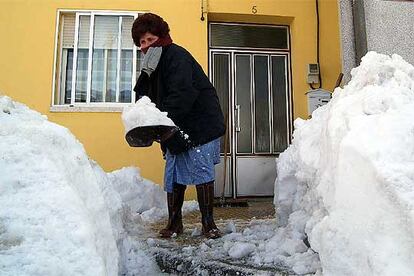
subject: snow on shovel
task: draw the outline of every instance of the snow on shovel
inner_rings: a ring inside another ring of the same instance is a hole
[[[150,147],[154,141],[159,142],[164,141],[173,135],[178,129],[170,118],[167,117],[167,112],[161,112],[147,96],[144,96],[136,102],[136,104],[125,107],[122,114],[122,119],[124,124],[126,136],[125,136],[126,140],[131,147]]]

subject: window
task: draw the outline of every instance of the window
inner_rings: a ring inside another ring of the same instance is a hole
[[[54,105],[87,106],[117,105],[121,103],[130,103],[135,101],[135,96],[132,89],[138,75],[141,53],[134,44],[131,35],[132,25],[138,14],[125,12],[83,12],[59,12],[57,57],[54,93]]]
[[[273,26],[246,24],[218,23],[212,23],[209,25],[210,29],[210,47],[220,48],[251,48],[258,49],[289,50],[288,26]]]

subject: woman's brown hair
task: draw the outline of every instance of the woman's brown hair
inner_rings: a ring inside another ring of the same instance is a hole
[[[132,37],[135,45],[140,46],[140,39],[144,34],[148,32],[161,38],[166,37],[169,33],[170,30],[167,22],[166,22],[159,16],[155,14],[151,13],[146,13],[141,15],[134,21],[131,32],[132,32]]]

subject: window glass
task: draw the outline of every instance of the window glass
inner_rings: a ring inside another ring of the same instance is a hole
[[[138,52],[134,61],[134,52],[135,48],[133,43],[131,32],[134,16],[122,16],[114,14],[105,15],[83,12],[78,16],[79,20],[78,30],[76,30],[76,12],[72,13],[63,13],[60,19],[59,36],[60,40],[59,57],[57,66],[58,74],[55,100],[55,104],[87,103],[118,102],[128,103],[132,101],[132,88],[135,84],[133,68],[139,73],[141,56]],[[92,38],[92,53],[89,52],[90,38]],[[74,45],[76,32],[78,33],[77,45]],[[72,88],[74,88],[74,99],[72,99]],[[73,73],[73,68],[76,68],[76,74]],[[92,34],[90,33],[92,23]]]
[[[210,38],[211,47],[227,47],[250,48],[275,49],[288,50],[288,27],[268,26],[261,26],[237,24],[222,24],[214,23],[210,25],[211,40]]]
[[[86,102],[87,85],[88,69],[89,44],[90,19],[90,16],[79,16],[78,48],[77,57],[76,72],[77,70],[76,77],[75,102]]]
[[[92,70],[92,81],[91,102],[102,102],[104,99],[110,102],[115,102],[116,92],[117,60],[118,44],[119,16],[95,16],[94,35],[94,43],[93,45],[94,57],[92,61],[93,65]]]
[[[61,29],[62,33],[61,52],[61,56],[60,71],[62,72],[58,81],[59,88],[59,92],[55,99],[55,103],[70,104],[71,100],[72,79],[73,61],[74,38],[75,32],[75,13],[71,14],[66,14],[61,17]]]
[[[218,54],[213,54],[213,84],[216,89],[217,93],[220,103],[225,119],[230,120],[229,111],[230,84],[229,65],[230,67],[230,56],[226,54],[220,54],[216,53]],[[225,144],[224,139],[225,139],[224,134],[221,138],[221,144],[220,142],[221,149],[221,153],[224,153]],[[227,152],[230,153],[230,142],[229,144],[230,133],[228,133],[227,138]],[[228,129],[228,121],[226,126]]]
[[[287,120],[288,122],[287,113],[287,83],[286,60],[286,56],[272,56],[271,60],[272,68],[272,85],[273,103],[274,145],[274,152],[283,152],[288,146],[288,137]]]
[[[131,31],[134,18],[130,16],[122,16],[121,34],[122,32],[121,41],[121,48],[120,77],[119,98],[119,102],[131,102],[132,83],[133,71],[133,41],[131,35]]]
[[[237,134],[237,149],[238,153],[252,153],[252,132],[251,95],[251,59],[250,55],[236,55],[236,77],[235,84],[236,102],[238,110],[236,110],[236,122],[240,128]],[[238,123],[237,120],[241,120]]]
[[[60,80],[61,86],[60,93],[63,98],[61,101],[65,104],[70,104],[71,100],[72,75],[73,63],[73,49],[63,49],[62,54],[62,70],[64,70],[64,74],[61,74],[61,78]]]
[[[254,56],[254,76],[255,98],[255,123],[256,143],[255,147],[256,153],[270,153],[270,133],[269,110],[269,96],[268,73],[268,56]]]

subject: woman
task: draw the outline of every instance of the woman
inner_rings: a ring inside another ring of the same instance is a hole
[[[164,187],[167,192],[167,197],[169,217],[168,224],[159,234],[163,237],[170,237],[175,234],[179,235],[183,232],[182,215],[181,211],[184,199],[185,190],[187,185],[196,185],[197,197],[202,217],[202,232],[208,238],[219,238],[221,234],[214,222],[213,215],[214,182],[215,176],[214,165],[220,162],[220,137],[225,133],[225,128],[223,116],[215,89],[203,71],[201,67],[188,51],[172,42],[169,32],[169,25],[159,16],[149,12],[138,17],[135,21],[132,28],[132,35],[135,45],[140,46],[144,56],[141,73],[134,90],[137,94],[137,99],[145,95],[149,97],[161,111],[166,111],[179,129],[174,135],[161,143],[161,147],[165,155],[166,162],[164,178]]]

